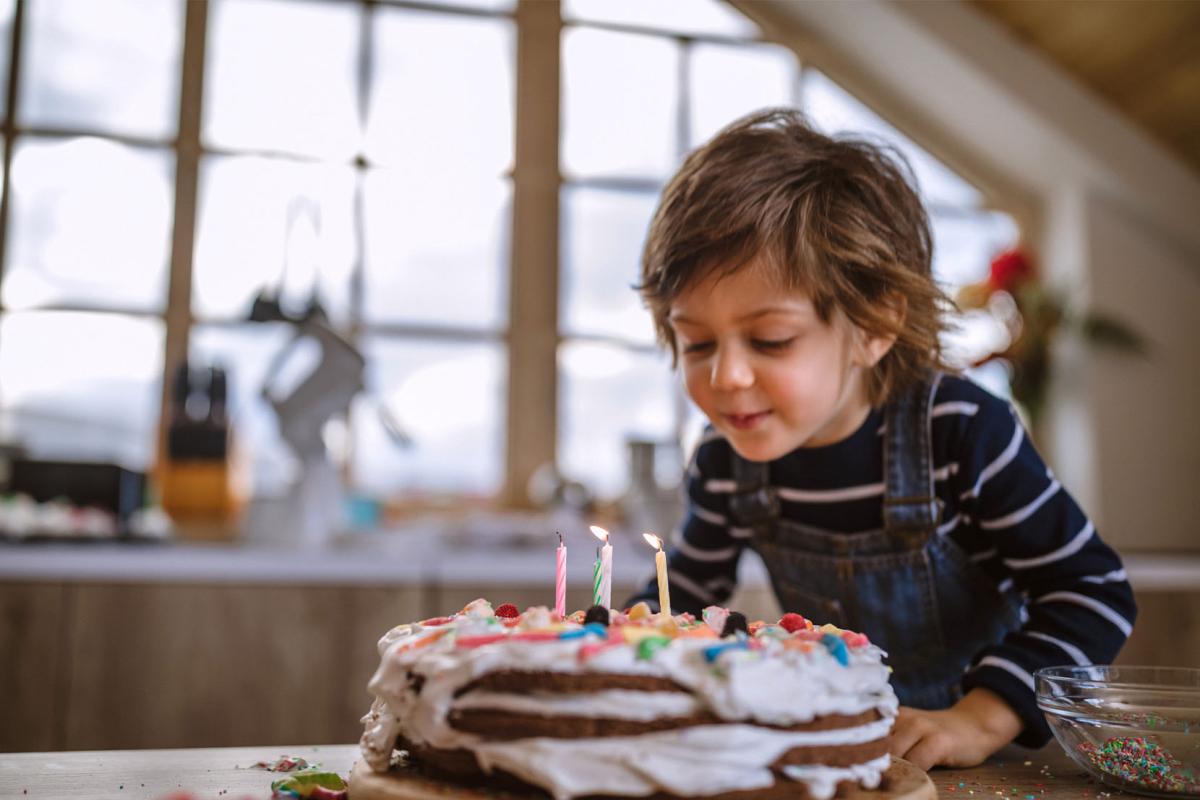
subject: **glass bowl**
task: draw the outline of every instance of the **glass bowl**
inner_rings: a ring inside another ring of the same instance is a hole
[[[1058,742],[1079,765],[1099,781],[1122,790],[1159,797],[1200,797],[1200,669],[1126,666],[1074,666],[1039,669],[1035,674],[1038,706],[1043,711]]]

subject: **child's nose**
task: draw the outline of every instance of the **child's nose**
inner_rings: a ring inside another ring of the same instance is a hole
[[[723,348],[718,351],[713,363],[711,381],[714,388],[725,391],[747,388],[753,384],[754,377],[752,368],[745,356],[733,348]]]

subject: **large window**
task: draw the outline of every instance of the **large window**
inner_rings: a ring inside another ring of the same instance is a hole
[[[291,314],[318,300],[335,328],[367,357],[366,389],[326,433],[331,452],[353,490],[384,500],[437,493],[488,499],[528,476],[506,474],[505,447],[522,447],[504,429],[512,414],[543,421],[550,408],[507,408],[515,327],[509,324],[511,265],[514,218],[517,0],[195,0],[0,0],[0,95],[5,199],[0,227],[0,440],[44,457],[101,459],[147,469],[153,464],[165,377],[179,357],[229,370],[233,427],[257,495],[279,495],[297,470],[262,393],[273,362],[294,336],[290,324],[247,321],[254,298],[267,291]],[[788,49],[764,42],[756,26],[719,0],[562,0],[559,118],[531,122],[559,130],[557,329],[532,332],[557,344],[557,357],[539,366],[557,387],[555,453],[559,469],[609,501],[627,491],[631,441],[678,447],[698,426],[635,292],[642,243],[659,191],[684,154],[738,116],[765,106],[801,106],[824,130],[868,132],[894,143],[910,158],[935,224],[937,274],[951,288],[979,278],[992,252],[1016,236],[1010,218],[984,208],[980,193]],[[6,94],[12,47],[19,52],[15,97]]]

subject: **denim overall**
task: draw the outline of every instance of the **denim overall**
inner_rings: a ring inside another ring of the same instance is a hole
[[[729,500],[733,525],[755,530],[749,544],[763,558],[782,609],[797,612],[819,624],[826,622],[863,633],[888,653],[893,672],[891,680],[901,704],[926,709],[948,708],[961,696],[960,681],[973,655],[1020,625],[1020,600],[1015,594],[998,592],[996,581],[981,571],[949,536],[936,533],[943,506],[934,491],[930,419],[936,376],[929,377],[885,407],[883,530],[848,535],[821,531],[780,516],[780,502],[769,482],[768,463],[747,461],[734,453],[733,475],[738,488]]]

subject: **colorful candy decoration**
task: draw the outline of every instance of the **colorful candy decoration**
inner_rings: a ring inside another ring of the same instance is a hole
[[[842,665],[849,666],[851,649],[870,645],[866,635],[829,625],[816,626],[798,613],[784,614],[776,624],[758,620],[748,623],[746,615],[713,605],[705,609],[700,620],[690,614],[669,615],[653,613],[647,604],[639,603],[622,613],[597,604],[561,617],[543,605],[520,611],[514,603],[504,603],[493,608],[486,600],[476,600],[464,607],[458,614],[430,619],[396,629],[393,646],[399,649],[422,648],[448,635],[456,648],[471,649],[502,642],[522,643],[531,646],[546,643],[578,641],[577,657],[582,663],[613,647],[623,645],[632,647],[638,660],[650,660],[676,638],[714,639],[713,643],[702,648],[699,653],[712,664],[724,653],[739,649],[755,659],[765,652],[785,650],[803,654],[822,648]]]
[[[608,609],[601,605],[594,605],[589,608],[585,614],[584,619],[585,624],[598,624],[607,627],[610,623],[610,614]]]
[[[821,643],[838,662],[843,666],[847,666],[849,662],[849,658],[846,644],[844,640],[835,634],[829,633],[825,633],[821,639]]]
[[[719,636],[724,629],[727,618],[730,612],[724,608],[716,606],[708,606],[703,610],[702,615],[704,622]]]
[[[748,625],[745,615],[739,612],[729,612],[726,618],[724,626],[720,633],[721,638],[734,635],[739,632],[749,634]]]
[[[789,633],[812,628],[812,624],[801,615],[796,613],[786,613],[780,619],[778,625]]]
[[[503,603],[495,609],[495,616],[508,619],[518,618],[520,615],[520,611],[513,603]]]
[[[1115,737],[1107,739],[1100,747],[1086,741],[1078,746],[1080,752],[1101,771],[1131,786],[1163,792],[1190,795],[1200,795],[1200,777],[1194,774],[1169,752],[1156,743],[1140,737]]]

